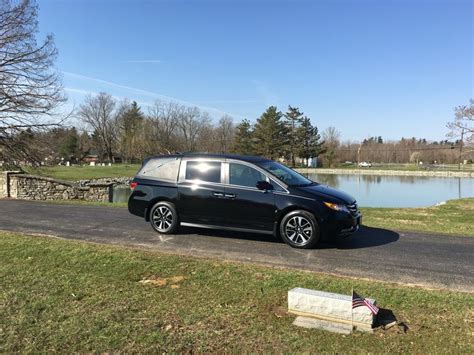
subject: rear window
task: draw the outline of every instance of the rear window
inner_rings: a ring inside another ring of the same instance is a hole
[[[185,180],[198,180],[208,182],[220,183],[221,179],[221,162],[192,161],[188,161],[186,167],[186,171]]]
[[[146,178],[152,178],[165,181],[176,182],[177,180],[180,163],[180,158],[174,157],[168,158],[160,158],[150,159],[141,169],[138,174],[139,175]]]

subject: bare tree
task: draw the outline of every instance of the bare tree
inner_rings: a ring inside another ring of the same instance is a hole
[[[216,134],[219,145],[219,150],[222,154],[228,152],[231,146],[233,141],[235,128],[233,122],[233,118],[228,115],[224,115],[219,121],[218,125],[215,130],[216,130]]]
[[[0,129],[9,129],[31,127],[39,124],[36,119],[45,115],[51,115],[58,106],[65,100],[58,74],[52,67],[57,54],[52,35],[48,35],[42,44],[37,43],[35,35],[38,31],[37,12],[38,8],[33,0],[23,0],[19,2],[15,2],[8,0],[0,0]]]
[[[455,115],[454,120],[446,125],[451,130],[447,137],[458,138],[459,140],[459,145],[458,168],[460,169],[464,154],[472,152],[474,150],[468,150],[463,153],[464,144],[474,144],[474,99],[470,99],[469,105],[465,105],[459,106],[454,109]]]
[[[169,153],[174,150],[176,150],[178,145],[176,138],[177,126],[180,115],[184,115],[185,107],[174,102],[165,102],[158,100],[156,100],[153,106],[149,110],[148,116],[153,130],[153,135],[155,139],[158,150],[164,152]]]
[[[447,135],[450,137],[459,137],[463,134],[466,139],[466,141],[474,143],[474,99],[470,99],[469,105],[465,105],[457,106],[454,110],[455,114],[454,121],[447,124],[447,127],[452,131]]]
[[[340,144],[340,133],[335,127],[331,126],[324,130],[322,134],[324,142],[323,146],[326,152],[324,155],[324,157],[327,162],[328,167],[331,167],[336,159],[336,151]]]
[[[203,131],[210,125],[210,120],[209,116],[207,112],[202,112],[196,107],[189,107],[184,110],[180,111],[178,118],[178,122],[179,132],[181,134],[183,141],[183,146],[185,151],[192,152],[197,150],[198,144],[198,139]]]
[[[8,0],[0,0],[0,148],[3,152],[4,157],[11,160],[27,160],[37,162],[30,143],[34,141],[34,131],[39,129],[58,124],[53,118],[56,109],[65,101],[59,76],[52,66],[57,55],[52,35],[48,35],[43,42],[38,43],[35,36],[38,31],[37,13],[39,9],[33,0],[12,1]],[[28,144],[18,144],[18,139],[26,135],[33,137]]]
[[[118,126],[117,122],[123,111],[128,106],[118,105],[116,100],[111,95],[104,93],[100,93],[96,96],[87,96],[83,104],[81,104],[77,113],[78,118],[93,130],[93,136],[101,152],[107,159],[110,163],[114,161],[114,151],[117,141],[117,132]]]

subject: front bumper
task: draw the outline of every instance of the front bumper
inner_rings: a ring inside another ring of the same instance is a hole
[[[354,215],[347,213],[341,212],[335,214],[328,219],[327,224],[328,228],[326,230],[326,238],[329,239],[332,237],[339,236],[343,237],[348,236],[358,231],[362,222],[362,214],[358,213],[359,214]]]

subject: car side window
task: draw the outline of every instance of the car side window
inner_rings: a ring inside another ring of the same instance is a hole
[[[231,185],[235,185],[255,188],[258,181],[265,181],[267,180],[266,176],[257,170],[248,166],[243,164],[233,163],[229,163],[229,182]]]
[[[139,171],[138,175],[147,178],[153,178],[165,181],[176,182],[178,174],[180,162],[180,158],[172,157],[174,158],[160,158],[150,159]]]
[[[272,179],[270,179],[270,183],[271,183],[273,187],[275,192],[285,192],[286,190],[284,189],[277,183]]]
[[[186,167],[185,180],[197,180],[206,182],[221,183],[221,162],[201,161],[187,161]]]

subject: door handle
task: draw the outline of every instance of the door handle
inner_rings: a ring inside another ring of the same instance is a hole
[[[227,194],[226,192],[225,197],[228,198],[233,199],[237,196],[234,194]]]
[[[218,197],[224,197],[224,194],[219,192],[213,192],[213,194],[212,192],[213,196]]]

